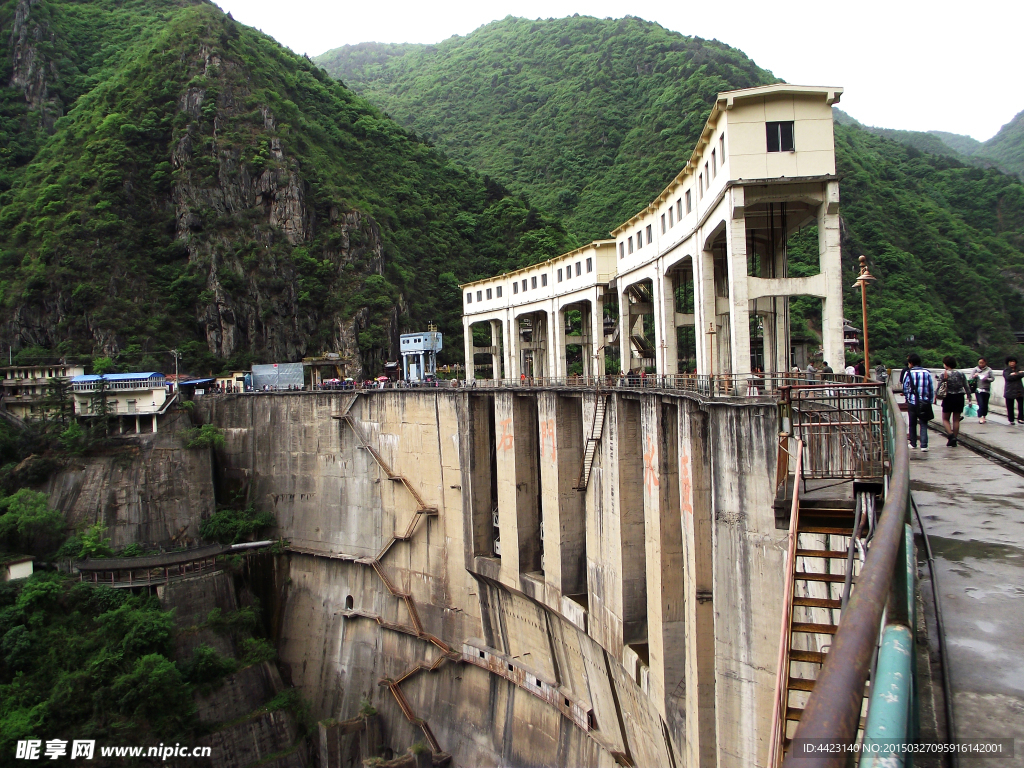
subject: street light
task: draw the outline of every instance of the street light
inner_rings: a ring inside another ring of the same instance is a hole
[[[852,287],[855,289],[859,286],[861,291],[862,301],[862,315],[864,346],[864,358],[865,382],[869,379],[870,372],[868,330],[868,322],[866,302],[866,287],[868,282],[876,279],[869,272],[866,262],[866,257],[862,255],[859,257],[860,273]]]

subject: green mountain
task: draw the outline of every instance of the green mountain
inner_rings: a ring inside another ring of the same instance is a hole
[[[653,199],[685,163],[707,118],[716,92],[776,81],[741,53],[721,43],[683,36],[639,19],[568,18],[530,21],[510,17],[434,46],[364,44],[335,49],[315,60],[416,133],[428,136],[452,156],[562,215],[570,232],[582,240],[602,236]],[[900,365],[908,348],[919,349],[932,364],[951,352],[966,360],[981,351],[994,358],[1014,345],[1013,331],[1024,327],[1024,185],[992,168],[972,167],[931,134],[914,134],[921,146],[908,146],[904,136],[878,136],[858,124],[836,125],[836,143],[843,202],[843,255],[851,284],[857,257],[864,252],[880,280],[872,290],[870,309],[875,351],[887,363]],[[795,270],[810,271],[814,256],[812,231],[799,234],[790,247]],[[797,302],[798,319],[815,329],[815,307]],[[861,309],[851,293],[846,316],[858,323]]]
[[[775,78],[735,49],[718,42],[686,37],[639,19],[602,20],[576,16],[568,19],[535,21],[510,17],[480,28],[467,37],[454,37],[435,46],[363,44],[336,49],[314,59],[318,64],[381,107],[404,126],[430,139],[452,156],[522,192],[541,207],[561,215],[567,227],[584,241],[607,236],[610,225],[626,219],[649,202],[651,189],[673,175],[707,118],[710,102],[718,91],[776,82]]]
[[[78,0],[5,0],[0,9],[0,212],[0,342],[24,353],[112,354],[120,366],[165,367],[171,346],[185,350],[185,366],[199,370],[333,351],[372,370],[397,346],[396,333],[434,321],[450,334],[461,335],[459,282],[530,262],[577,244],[557,223],[485,176],[455,165],[429,144],[302,58],[201,0]],[[448,355],[457,359],[461,345],[452,343]]]
[[[835,122],[844,125],[852,125],[882,137],[894,140],[924,152],[952,157],[966,164],[984,168],[994,168],[1019,177],[1024,181],[1024,112],[1019,113],[1011,122],[1003,126],[997,135],[985,142],[981,142],[969,136],[934,130],[924,132],[882,128],[864,125],[838,108],[834,108]]]
[[[995,136],[984,143],[974,154],[991,159],[1001,166],[1007,168],[1024,179],[1024,110],[1015,116],[1010,122],[1003,126]]]

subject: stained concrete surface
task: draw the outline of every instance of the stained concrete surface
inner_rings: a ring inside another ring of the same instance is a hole
[[[933,433],[930,452],[911,451],[911,482],[913,494],[928,533],[934,556],[945,628],[957,734],[959,738],[1015,738],[1015,757],[1005,759],[961,758],[961,767],[1024,766],[1024,615],[1024,478],[965,448],[947,448],[941,435]],[[987,439],[1002,449],[1024,455],[1024,429],[1010,427],[997,416],[982,426],[974,419],[966,423],[964,431],[978,439]],[[922,582],[922,590],[930,595],[930,585]],[[927,569],[921,569],[922,580],[928,580]]]

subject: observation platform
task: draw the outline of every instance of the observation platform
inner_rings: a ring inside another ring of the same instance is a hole
[[[1024,671],[1019,660],[1024,656],[1024,477],[1007,464],[1024,468],[1024,428],[1009,426],[1003,414],[990,413],[987,425],[970,418],[961,425],[961,447],[947,448],[940,432],[932,432],[929,452],[911,451],[910,472],[913,497],[928,534],[935,565],[946,646],[955,736],[960,739],[1015,738],[1017,755],[1011,759],[960,759],[960,766],[1024,766]],[[931,654],[938,659],[938,636],[932,600],[924,599]],[[931,595],[930,579],[923,546],[919,551],[922,594]],[[941,687],[936,682],[936,710],[942,718]],[[969,444],[984,454],[964,447]]]

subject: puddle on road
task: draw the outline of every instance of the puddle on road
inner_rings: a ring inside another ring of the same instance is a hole
[[[998,560],[1007,562],[1011,564],[1024,566],[1024,562],[1018,563],[1024,553],[1021,549],[1007,545],[984,542],[973,540],[951,539],[930,534],[929,539],[934,555],[951,562],[962,562],[966,558],[973,558],[983,560]]]

